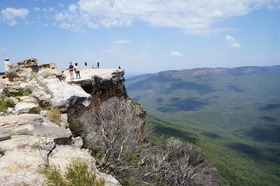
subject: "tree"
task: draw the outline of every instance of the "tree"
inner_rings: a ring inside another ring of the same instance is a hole
[[[216,176],[216,169],[210,166],[209,162],[205,161],[201,158],[200,153],[189,144],[185,144],[181,141],[174,138],[169,138],[165,149],[158,149],[150,155],[145,157],[146,159],[145,168],[144,179],[152,181],[157,185],[219,185],[218,180]]]
[[[101,103],[97,112],[95,120],[95,131],[88,141],[91,145],[93,151],[97,156],[101,157],[98,163],[98,168],[109,171],[107,173],[114,172],[129,168],[127,165],[131,160],[137,153],[136,151],[139,151],[140,143],[144,136],[140,133],[143,129],[144,123],[143,119],[137,113],[137,108],[131,100],[114,97],[108,100]]]
[[[91,119],[95,122],[91,126],[94,131],[89,132],[84,136],[94,155],[97,159],[97,167],[102,170],[112,174],[123,183],[127,182],[134,185],[150,184],[155,185],[219,185],[215,176],[216,170],[210,166],[210,164],[202,159],[199,152],[190,145],[184,143],[178,139],[172,138],[167,140],[166,146],[160,142],[151,143],[147,140],[145,140],[144,129],[143,111],[141,106],[128,99],[118,97],[113,97],[100,103],[95,109]]]

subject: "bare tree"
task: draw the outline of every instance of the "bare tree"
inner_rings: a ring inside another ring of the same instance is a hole
[[[87,131],[84,135],[92,150],[94,155],[97,159],[97,164],[98,168],[112,174],[122,181],[136,185],[219,185],[215,176],[215,169],[212,168],[207,161],[202,160],[199,152],[190,145],[188,145],[177,139],[172,138],[168,139],[166,146],[161,142],[154,142],[153,144],[143,140],[145,137],[145,126],[142,107],[129,99],[113,97],[97,105],[99,106],[95,108],[94,114],[90,115],[90,120],[94,121],[91,129]]]
[[[169,138],[166,149],[158,149],[154,152],[148,156],[146,154],[145,170],[143,175],[143,179],[153,181],[157,185],[215,185],[219,185],[217,176],[216,175],[216,169],[210,166],[209,162],[202,160],[200,153],[189,144],[185,144],[181,141],[174,138]]]
[[[138,115],[142,112],[135,110],[142,108],[137,108],[131,100],[124,99],[113,97],[106,101],[102,102],[96,115],[95,123],[96,129],[93,135],[90,140],[91,145],[96,153],[101,156],[98,168],[105,169],[109,172],[118,170],[125,168],[120,165],[126,165],[139,149],[140,142],[141,142],[144,136],[143,135],[144,120]],[[124,166],[127,168],[130,166]]]

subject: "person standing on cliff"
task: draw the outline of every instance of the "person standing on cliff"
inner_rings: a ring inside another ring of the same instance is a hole
[[[74,65],[73,67],[72,62],[70,62],[69,69],[68,67],[70,75],[70,79],[73,80],[74,78],[74,73],[73,75],[74,71]]]
[[[5,73],[5,77],[7,77],[7,74],[8,76],[11,70],[12,67],[13,69],[13,65],[11,64],[10,63],[9,59],[7,56],[5,59],[4,65]]]
[[[97,67],[99,70],[99,62],[97,62]]]
[[[74,70],[75,68],[76,78],[76,79],[80,79],[81,78],[80,75],[80,69],[78,63],[75,63]]]

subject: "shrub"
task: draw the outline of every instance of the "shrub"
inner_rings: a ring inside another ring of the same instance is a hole
[[[70,162],[66,168],[67,169],[64,175],[61,174],[61,170],[57,167],[47,167],[43,173],[46,175],[48,181],[48,185],[57,186],[104,186],[105,184],[104,180],[97,180],[96,177],[95,171],[92,166],[88,166],[88,164],[87,163],[80,160],[75,160],[71,162]]]
[[[52,122],[60,126],[61,114],[60,110],[56,107],[52,107],[48,112],[47,110],[46,117],[46,118],[50,120]]]
[[[35,114],[39,114],[41,109],[39,107],[35,107],[35,108],[30,109],[28,113]]]
[[[74,120],[70,122],[69,127],[73,135],[73,137],[77,137],[78,136],[82,137],[83,133],[83,126],[80,121],[76,120]]]
[[[31,90],[27,88],[22,88],[24,89],[20,89],[16,91],[10,91],[8,90],[6,94],[8,97],[24,96],[27,96],[33,92]]]
[[[13,101],[9,100],[1,99],[0,102],[0,112],[6,112],[8,107],[14,107],[14,105]]]

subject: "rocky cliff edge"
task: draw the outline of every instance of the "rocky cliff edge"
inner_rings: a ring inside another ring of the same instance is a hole
[[[38,66],[36,58],[19,62],[17,66],[6,79],[0,79],[0,87],[1,103],[8,102],[11,104],[6,108],[2,108],[0,115],[0,185],[19,185],[23,184],[34,185],[46,185],[46,179],[42,171],[48,166],[58,166],[64,171],[67,164],[72,160],[78,159],[95,164],[95,160],[87,149],[82,149],[83,141],[80,137],[74,138],[69,128],[69,122],[72,118],[79,119],[85,126],[86,134],[90,135],[91,131],[95,124],[95,121],[85,117],[85,116],[97,114],[100,109],[100,105],[104,103],[110,104],[110,99],[120,99],[126,102],[130,107],[134,107],[127,95],[124,85],[124,71],[119,69],[81,69],[81,79],[70,80],[70,76],[68,71],[63,72],[53,64],[49,64]],[[105,180],[105,185],[119,185],[118,181],[110,175],[101,173],[95,167],[97,178]],[[59,108],[61,115],[58,124],[47,118],[51,108]],[[134,112],[136,117],[143,118],[138,126],[143,128],[145,113],[141,105],[130,109]]]

